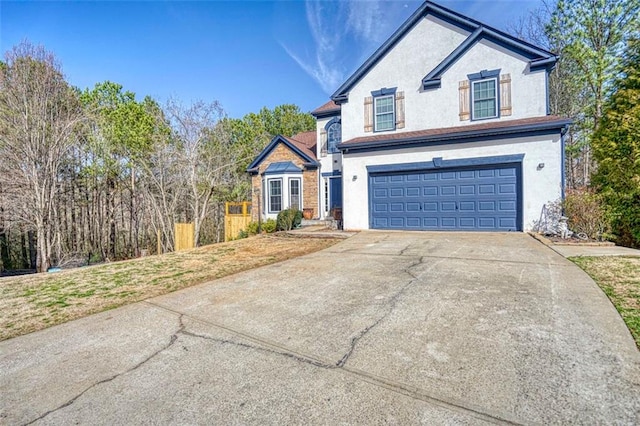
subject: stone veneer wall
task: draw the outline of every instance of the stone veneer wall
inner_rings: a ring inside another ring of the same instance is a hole
[[[252,220],[257,221],[259,216],[258,203],[258,199],[261,195],[261,188],[262,174],[267,167],[273,162],[291,161],[297,166],[303,168],[305,161],[283,144],[279,143],[260,164],[258,174],[252,175]],[[305,169],[302,174],[303,186],[303,208],[314,208],[313,218],[319,217],[318,206],[318,169]],[[260,201],[260,207],[264,210],[263,201]]]

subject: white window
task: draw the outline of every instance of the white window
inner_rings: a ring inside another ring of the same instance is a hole
[[[374,98],[374,131],[379,131],[394,130],[395,126],[394,95],[388,96],[380,96]]]
[[[497,86],[497,79],[493,78],[491,79],[481,80],[472,82],[472,119],[476,119],[493,118],[498,117]]]
[[[274,213],[278,212],[282,210],[282,179],[270,179],[268,181],[269,195],[268,193],[269,198],[268,202],[269,208],[269,212]]]
[[[301,191],[300,185],[302,180],[295,178],[289,180],[289,196],[290,208],[294,208],[300,210],[301,208],[301,201],[300,197]]]

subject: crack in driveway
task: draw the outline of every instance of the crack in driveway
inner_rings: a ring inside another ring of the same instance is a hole
[[[53,413],[71,405],[86,393],[92,389],[98,386],[112,381],[123,375],[127,374],[136,370],[151,360],[162,352],[174,345],[178,337],[178,333],[182,332],[185,328],[183,321],[184,314],[179,314],[178,321],[179,325],[177,330],[170,336],[170,340],[167,344],[151,354],[146,358],[127,370],[116,374],[112,376],[94,383],[66,402],[59,406],[44,413],[38,417],[24,424],[25,426],[30,425],[38,421],[43,419]]]
[[[336,365],[339,367],[343,367],[352,355],[359,341],[369,333],[373,329],[379,325],[383,321],[395,310],[399,298],[417,281],[417,277],[411,271],[411,269],[423,263],[423,259],[422,257],[406,267],[403,271],[413,278],[404,285],[391,297],[387,303],[387,310],[374,322],[360,331],[358,334],[351,339],[350,347]],[[406,246],[400,253],[402,253],[410,247]]]
[[[174,313],[178,318],[178,327],[171,335],[168,343],[131,368],[127,370],[92,384],[77,395],[58,407],[47,412],[25,424],[32,424],[46,417],[55,412],[71,405],[92,389],[102,384],[110,382],[141,367],[161,353],[171,348],[180,336],[207,340],[222,345],[232,345],[236,347],[271,354],[315,367],[330,370],[340,370],[358,380],[362,380],[376,386],[380,386],[415,399],[438,405],[455,411],[464,412],[482,420],[494,423],[514,423],[498,415],[488,413],[480,409],[467,406],[459,401],[451,401],[434,396],[423,390],[389,379],[382,378],[365,371],[360,371],[346,365],[361,341],[393,313],[401,299],[419,279],[413,269],[427,261],[428,256],[415,257],[404,254],[410,248],[409,245],[395,254],[413,261],[401,270],[411,278],[386,300],[382,307],[382,314],[369,325],[364,328],[351,339],[348,350],[337,363],[296,352],[276,342],[269,342],[259,337],[250,335],[223,325],[193,317],[179,311],[148,301],[143,302],[149,305]],[[184,317],[216,327],[231,333],[241,339],[225,338],[219,338],[189,331],[183,321]]]

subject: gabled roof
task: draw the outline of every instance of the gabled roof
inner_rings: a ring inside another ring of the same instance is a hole
[[[339,115],[342,108],[332,100],[331,100],[326,103],[312,111],[310,114],[317,118],[321,118]]]
[[[470,36],[441,63],[424,77],[423,82],[427,82],[426,87],[434,87],[438,85],[440,76],[463,54],[476,43],[485,38],[495,42],[509,49],[526,57],[530,60],[530,66],[532,70],[544,68],[552,68],[557,60],[556,56],[552,53],[528,43],[473,19],[429,1],[425,1],[396,31],[381,47],[376,50],[370,58],[333,93],[331,99],[337,103],[341,103],[347,100],[350,89],[372,68],[425,16],[432,15],[449,23],[470,32]]]
[[[291,137],[285,138],[296,146],[302,151],[306,153],[309,157],[315,160],[317,159],[316,152],[316,131],[305,132],[299,133]]]
[[[396,149],[419,145],[430,145],[463,142],[480,139],[493,139],[503,137],[513,137],[533,132],[543,132],[547,133],[563,131],[572,121],[558,116],[542,116],[514,120],[489,122],[445,128],[430,129],[389,134],[384,134],[355,138],[338,144],[338,148],[343,151],[351,151],[368,149]]]
[[[247,168],[247,172],[252,173],[256,173],[260,164],[279,143],[283,144],[293,151],[297,155],[305,161],[305,166],[312,167],[317,167],[318,165],[317,159],[315,154],[316,138],[316,134],[314,130],[313,132],[306,132],[297,134],[292,137],[285,137],[281,135],[275,136],[271,141],[260,153]]]

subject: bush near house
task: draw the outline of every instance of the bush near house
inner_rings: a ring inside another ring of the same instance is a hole
[[[261,223],[254,221],[250,222],[247,226],[247,229],[240,232],[237,239],[246,238],[259,233],[259,227],[260,231],[269,234],[275,232],[277,227],[277,222],[273,219],[268,219]]]
[[[570,230],[577,234],[583,233],[591,239],[600,240],[605,239],[609,236],[609,222],[610,218],[603,202],[603,197],[592,189],[586,188],[579,188],[566,190],[565,198],[562,204],[565,216],[568,218],[568,226]]]
[[[299,227],[301,223],[302,219],[302,212],[299,210],[294,208],[282,210],[277,217],[277,230],[282,231],[287,231]]]

